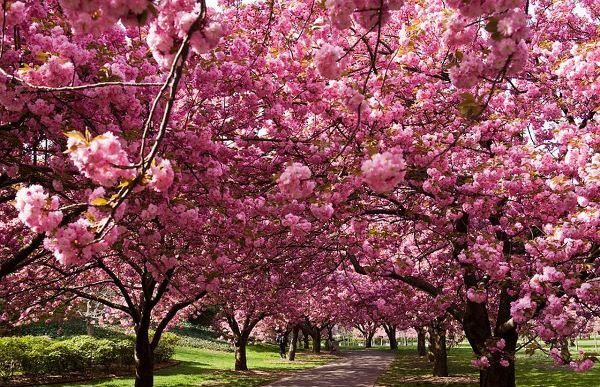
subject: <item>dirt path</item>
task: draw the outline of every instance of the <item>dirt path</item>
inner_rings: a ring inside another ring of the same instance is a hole
[[[395,353],[388,351],[366,350],[362,351],[354,351],[344,352],[339,360],[329,364],[300,372],[290,377],[287,377],[268,385],[268,387],[372,387],[381,373],[386,370],[395,357]]]

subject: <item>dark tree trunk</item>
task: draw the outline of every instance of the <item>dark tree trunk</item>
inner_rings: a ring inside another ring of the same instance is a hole
[[[466,299],[463,320],[463,328],[466,336],[476,356],[487,356],[490,363],[489,367],[480,371],[480,387],[515,387],[515,355],[518,336],[515,325],[511,323],[510,305],[516,298],[508,293],[507,289],[503,288],[500,294],[496,324],[492,333],[492,328],[489,318],[487,303],[476,303]],[[505,232],[500,230],[496,232],[497,239],[503,241],[503,254],[508,255],[524,247],[515,244]],[[479,287],[480,279],[472,269],[466,266],[463,277],[466,289]],[[458,219],[455,224],[455,230],[460,234],[467,235],[469,222],[468,215],[464,214],[462,218]],[[502,339],[505,343],[504,350],[489,354],[486,349],[488,345],[492,345]],[[456,259],[462,251],[467,249],[465,241],[455,244],[453,255]],[[489,218],[492,225],[499,225],[499,215],[494,215]],[[501,359],[508,361],[508,367],[503,367],[500,363]]]
[[[480,371],[480,387],[515,387],[515,355],[518,336],[515,325],[504,326],[510,319],[510,303],[515,299],[505,290],[501,290],[497,322],[492,335],[490,322],[488,316],[486,304],[467,301],[463,323],[465,333],[477,357],[486,355],[490,363],[489,367]],[[491,354],[485,350],[490,340],[498,341],[504,339],[505,347],[502,351]],[[466,286],[472,286],[473,277],[467,273],[465,280]],[[507,368],[500,364],[501,359],[509,362]]]
[[[288,360],[290,361],[294,361],[295,359],[296,352],[297,348],[298,338],[300,329],[301,328],[297,325],[293,327],[292,332],[289,350],[288,353]]]
[[[313,352],[319,354],[321,351],[321,333],[320,329],[316,328],[315,329],[312,336],[313,342]]]
[[[136,370],[135,383],[135,387],[153,387],[153,368],[154,366],[153,353],[149,338],[149,319],[144,318],[142,322],[137,328],[136,332],[135,353],[134,351]]]
[[[375,332],[370,332],[365,335],[365,348],[372,348],[372,343]]]
[[[86,320],[86,331],[87,335],[93,337],[95,333],[95,327],[93,321],[89,320]]]
[[[391,325],[384,325],[384,329],[388,337],[389,341],[389,345],[391,350],[397,350],[398,348],[398,342],[396,336],[396,327]]]
[[[416,329],[417,331],[417,348],[418,356],[423,357],[427,356],[426,343],[426,337],[424,328],[420,327]]]
[[[515,376],[515,363],[511,360],[508,367],[501,366],[498,361],[491,361],[490,367],[480,372],[480,387],[516,387]]]
[[[301,328],[303,337],[303,349],[309,349],[309,334],[306,328]]]
[[[245,335],[240,336],[242,337],[236,338],[235,344],[235,371],[248,371],[246,351],[248,339]]]
[[[433,376],[440,377],[446,377],[449,375],[448,368],[446,338],[446,333],[440,322],[436,318],[429,328],[429,335],[431,359],[433,362]]]
[[[509,295],[507,291],[503,289],[500,295],[500,301],[498,307],[498,317],[494,332],[495,340],[504,339],[505,346],[502,352],[498,352],[490,356],[490,367],[480,373],[480,387],[516,387],[515,374],[515,362],[514,362],[518,338],[518,334],[514,325],[504,326],[504,323],[510,320],[510,303],[515,300],[515,297]],[[506,360],[509,364],[505,367],[500,364],[500,360]]]

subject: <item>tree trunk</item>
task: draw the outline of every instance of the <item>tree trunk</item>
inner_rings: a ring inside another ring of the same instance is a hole
[[[424,328],[420,327],[416,329],[417,331],[417,350],[419,357],[423,357],[427,356],[426,343],[425,331]]]
[[[509,366],[507,367],[502,366],[498,361],[490,361],[490,367],[480,371],[480,387],[516,387],[515,376],[515,363],[512,361],[509,362]]]
[[[294,361],[295,359],[296,352],[299,333],[300,327],[297,325],[293,327],[290,345],[288,353],[288,360],[290,361]]]
[[[150,343],[148,331],[149,327],[149,321],[144,321],[137,328],[136,335],[135,350],[134,354],[135,358],[136,371],[135,382],[135,387],[153,387],[153,368],[154,364],[153,353]]]
[[[507,324],[511,320],[510,309],[510,303],[516,300],[516,296],[511,296],[506,288],[502,288],[499,299],[496,323],[492,333],[492,327],[490,323],[487,302],[476,303],[467,299],[465,305],[463,317],[463,328],[466,336],[476,356],[487,356],[490,363],[489,368],[480,370],[480,387],[515,387],[515,355],[518,336],[515,324]],[[511,237],[502,231],[496,231],[496,237],[503,242],[503,255],[509,255],[518,247],[513,244]],[[463,278],[466,289],[478,287],[480,279],[471,268],[465,267]],[[466,235],[469,223],[468,216],[465,212],[462,217],[455,222],[455,230],[460,234]],[[486,347],[496,341],[504,340],[504,350],[489,354]],[[452,256],[456,259],[462,251],[467,249],[466,242],[456,243]],[[498,215],[493,215],[490,219],[491,224],[495,226],[500,224]],[[501,359],[508,361],[508,367],[503,367],[500,363]]]
[[[480,387],[515,387],[515,357],[518,335],[515,326],[504,327],[504,323],[510,320],[510,303],[516,298],[509,295],[507,291],[502,289],[498,306],[498,316],[492,337],[491,327],[487,310],[487,304],[483,303],[479,304],[467,300],[463,324],[465,333],[476,356],[487,356],[490,364],[489,368],[480,370]],[[505,344],[503,350],[490,354],[485,350],[490,340],[498,341],[503,339]],[[468,286],[472,286],[473,278],[471,274],[465,274],[465,281]],[[503,367],[500,363],[501,359],[508,361],[508,367]]]
[[[247,362],[246,350],[248,339],[244,334],[240,338],[236,338],[235,345],[235,371],[248,371]]]
[[[490,356],[490,367],[480,372],[480,387],[516,387],[515,372],[515,357],[518,338],[518,334],[514,325],[507,328],[502,325],[511,319],[510,304],[517,298],[509,295],[507,291],[503,289],[500,295],[500,301],[498,307],[498,316],[494,332],[494,338],[498,340],[503,339],[505,344],[503,351],[497,352]],[[503,360],[509,361],[506,368],[499,363]]]
[[[86,320],[86,331],[87,335],[93,337],[95,333],[95,327],[92,320],[87,319],[89,320]]]
[[[372,348],[372,343],[375,332],[370,332],[365,335],[365,348]]]
[[[313,342],[313,352],[317,354],[319,354],[321,351],[321,333],[319,329],[317,328],[316,327],[312,336]]]
[[[391,325],[384,325],[384,329],[387,335],[389,340],[390,350],[397,350],[398,348],[398,342],[396,336],[396,327]]]
[[[437,319],[429,326],[429,335],[431,359],[433,362],[433,376],[440,377],[446,377],[449,375],[448,368],[446,338],[446,334],[445,330]]]
[[[309,349],[309,335],[307,330],[303,328],[302,327],[303,343],[303,349]]]

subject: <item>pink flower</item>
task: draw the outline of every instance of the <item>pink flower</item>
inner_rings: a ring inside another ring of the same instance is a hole
[[[167,0],[160,2],[158,17],[151,23],[147,37],[147,42],[157,63],[164,68],[170,66],[177,50],[179,43],[189,32],[193,24],[201,16],[201,4],[193,0]],[[190,46],[193,51],[198,54],[204,53],[216,47],[224,33],[222,25],[215,21],[207,20],[203,25],[202,30],[195,31],[190,38]]]
[[[377,192],[386,192],[390,191],[403,181],[406,173],[406,164],[400,152],[391,153],[390,151],[373,155],[370,159],[363,162],[361,169],[365,180],[370,188]]]
[[[472,365],[477,368],[482,369],[488,368],[490,365],[489,359],[485,356],[483,356],[479,358],[471,361]]]
[[[300,199],[309,196],[313,191],[316,185],[313,181],[310,180],[312,173],[308,167],[299,163],[293,163],[286,168],[277,181],[279,189],[284,196],[294,199]]]
[[[96,183],[108,187],[113,185],[120,179],[131,179],[135,174],[134,170],[128,167],[130,164],[127,153],[123,150],[119,140],[112,132],[107,132],[90,140],[86,139],[83,135],[78,132],[71,132],[67,134],[68,138],[67,146],[71,161],[86,176]]]
[[[505,340],[503,339],[501,339],[496,342],[496,347],[501,350],[505,348],[506,344]]]
[[[508,367],[510,364],[508,360],[504,359],[503,359],[499,361],[500,365],[504,367]]]
[[[334,212],[333,206],[329,203],[321,206],[314,204],[312,204],[310,208],[312,214],[318,219],[322,221],[325,221],[330,220]]]
[[[471,301],[477,303],[484,303],[487,299],[487,295],[484,289],[477,289],[469,288],[467,291],[467,298]]]
[[[161,159],[163,160],[157,158],[157,163],[151,166],[150,174],[151,178],[148,186],[159,192],[166,192],[172,184],[174,180],[174,172],[172,168],[171,164],[169,160]]]
[[[333,26],[341,30],[346,29],[350,27],[352,23],[351,17],[354,11],[355,7],[354,1],[350,0],[327,0],[325,4],[327,9],[329,10],[329,13]]]
[[[344,52],[342,48],[325,43],[317,52],[314,58],[315,64],[320,75],[328,79],[335,79],[339,77],[342,71],[339,61],[342,56],[343,56]]]
[[[44,247],[52,252],[56,259],[65,266],[78,265],[84,264],[92,259],[93,255],[103,252],[115,242],[119,234],[118,228],[112,228],[107,234],[102,241],[95,242],[95,235],[93,231],[92,225],[88,219],[81,218],[75,222],[69,224],[56,230],[52,237],[47,237],[44,241]]]
[[[452,67],[449,71],[449,75],[453,85],[459,88],[467,89],[473,86],[476,84],[483,69],[483,64],[480,58],[473,55],[465,55],[459,65]]]
[[[63,218],[63,213],[59,209],[59,204],[58,197],[54,196],[51,198],[45,193],[43,188],[39,185],[32,185],[32,186],[21,188],[16,195],[15,206],[19,213],[18,216],[21,221],[35,232],[41,233],[50,231],[54,229],[59,225]]]
[[[292,214],[287,214],[283,220],[282,224],[289,227],[293,235],[300,237],[305,235],[311,231],[312,224],[306,220]]]
[[[525,295],[525,296],[516,301],[511,304],[511,314],[514,319],[516,323],[522,323],[528,320],[530,314],[534,311],[536,307],[536,303],[532,301],[529,295]]]
[[[578,372],[583,372],[587,371],[592,368],[594,364],[593,360],[587,358],[581,361],[574,361],[570,362],[569,366],[575,371]]]
[[[44,241],[44,247],[52,252],[57,260],[62,264],[67,266],[84,263],[90,260],[92,256],[92,251],[91,244],[94,239],[94,235],[89,229],[89,222],[85,219],[79,219],[77,222],[71,223],[64,227],[58,229],[53,238],[46,238]]]

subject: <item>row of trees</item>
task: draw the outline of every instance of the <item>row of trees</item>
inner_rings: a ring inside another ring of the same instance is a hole
[[[471,345],[480,369],[480,386],[514,386],[518,335],[548,342],[552,358],[583,371],[594,364],[587,354],[571,359],[565,349],[568,338],[588,330],[600,304],[598,274],[600,199],[598,28],[600,11],[594,1],[503,0],[483,1],[308,0],[247,2],[223,0],[213,9],[202,0],[126,1],[6,1],[2,1],[0,63],[0,286],[3,320],[25,323],[62,304],[90,300],[107,306],[104,321],[117,321],[136,329],[137,386],[152,386],[153,352],[166,328],[205,305],[221,304],[236,341],[238,367],[243,370],[246,340],[259,321],[271,316],[296,324],[306,321],[318,346],[322,329],[337,323],[356,325],[368,332],[373,325],[432,327],[435,347],[443,351],[443,330],[458,326]]]

